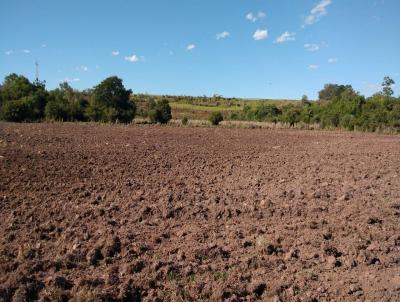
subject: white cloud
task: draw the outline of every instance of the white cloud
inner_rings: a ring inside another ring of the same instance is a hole
[[[9,55],[13,54],[13,50],[7,50],[9,51],[5,51],[5,55]]]
[[[121,53],[119,51],[115,50],[116,51],[112,51],[111,53],[113,56],[117,56]]]
[[[186,48],[186,50],[190,51],[194,49],[195,47],[196,49],[196,45],[194,44],[189,44]]]
[[[66,77],[65,79],[64,77],[64,82],[72,83],[73,82],[78,82],[81,80],[78,78],[72,78]]]
[[[230,35],[230,33],[226,31],[219,33],[216,34],[216,39],[218,40],[228,38]]]
[[[42,48],[46,48],[47,46],[47,44],[42,44],[41,46]]]
[[[22,53],[28,54],[32,51],[29,51],[31,50],[25,49],[21,51],[24,52]]]
[[[308,66],[308,69],[315,70],[319,68],[321,66],[314,64],[312,64]]]
[[[329,58],[328,61],[330,63],[337,63],[338,61],[338,59],[336,58]]]
[[[266,29],[263,30],[257,29],[255,33],[253,35],[254,40],[258,41],[261,40],[266,39],[268,36],[268,30]]]
[[[289,41],[294,41],[295,39],[296,33],[292,33],[285,31],[287,32],[285,32],[275,40],[275,43],[283,43]]]
[[[77,69],[75,70],[85,72],[89,71],[89,68],[87,66],[83,66],[84,65],[75,68]]]
[[[251,12],[246,15],[246,19],[252,22],[256,22],[257,20],[262,19],[266,17],[266,14],[264,12],[260,11],[258,13],[254,13],[254,14]]]
[[[312,44],[306,43],[308,44],[304,44],[304,48],[308,51],[313,52],[318,51],[320,48],[321,47],[317,44]]]
[[[133,63],[139,62],[141,59],[141,58],[134,54],[130,55],[132,56],[125,56],[125,60]]]
[[[309,15],[305,17],[304,23],[307,25],[311,25],[319,21],[319,19],[323,16],[327,15],[327,8],[332,2],[332,0],[321,0],[316,6],[312,8]]]

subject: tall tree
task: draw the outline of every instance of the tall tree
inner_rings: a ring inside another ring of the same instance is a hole
[[[395,83],[395,81],[389,77],[387,76],[385,76],[383,81],[382,86],[383,87],[382,91],[385,96],[392,96],[394,92],[393,91],[392,87]]]
[[[112,122],[118,122],[127,123],[131,122],[135,115],[136,111],[135,103],[130,100],[130,96],[132,92],[130,89],[125,89],[121,79],[115,76],[113,76],[104,80],[94,88],[90,103],[88,110],[88,114],[91,119],[95,121]]]

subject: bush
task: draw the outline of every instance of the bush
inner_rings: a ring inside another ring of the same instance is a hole
[[[186,116],[182,118],[182,123],[183,125],[187,125],[189,121],[187,117]]]
[[[210,121],[212,125],[217,126],[223,121],[223,117],[221,113],[219,112],[214,112],[210,115],[209,120]]]
[[[162,100],[152,104],[148,116],[149,114],[150,121],[153,123],[158,123],[165,124],[169,122],[171,120],[172,116],[171,112],[171,108],[167,100]]]

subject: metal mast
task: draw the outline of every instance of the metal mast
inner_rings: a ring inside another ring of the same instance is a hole
[[[37,60],[35,61],[36,71],[36,80],[38,83],[39,79],[39,64]]]

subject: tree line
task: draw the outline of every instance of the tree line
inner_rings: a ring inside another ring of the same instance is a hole
[[[172,117],[169,101],[175,97],[167,96],[154,98],[144,95],[133,95],[131,90],[125,88],[121,79],[115,76],[107,78],[91,89],[80,91],[72,89],[68,83],[63,83],[56,89],[47,92],[44,82],[38,81],[30,82],[25,76],[14,74],[7,75],[0,87],[0,120],[16,122],[31,122],[47,120],[54,121],[90,121],[112,123],[130,123],[137,114],[148,119],[152,122],[167,123]],[[305,95],[301,101],[288,103],[280,105],[266,103],[256,106],[250,106],[245,104],[241,110],[232,112],[227,117],[224,113],[223,119],[236,120],[259,121],[278,123],[284,123],[294,127],[297,123],[307,124],[317,124],[322,128],[341,128],[350,130],[373,131],[385,131],[400,132],[400,98],[394,97],[392,88],[395,83],[391,78],[385,76],[382,86],[382,90],[367,98],[356,91],[349,85],[326,84],[319,94],[318,101],[309,101]],[[199,104],[220,102],[229,103],[234,99],[226,99],[220,96],[213,96],[212,98],[200,97],[190,97],[189,102]],[[219,124],[218,120],[222,120],[222,114],[215,114],[209,120],[214,124]]]
[[[50,121],[89,121],[111,123],[130,123],[135,118],[136,112],[136,104],[131,98],[132,91],[125,88],[121,79],[115,76],[109,77],[104,80],[92,89],[81,91],[75,90],[66,82],[60,84],[58,88],[48,91],[45,88],[45,83],[37,80],[31,83],[25,76],[14,74],[6,76],[0,88],[0,119],[13,122],[31,122],[47,120]],[[160,100],[152,103],[148,109],[147,115],[151,122],[167,123],[172,118],[171,111],[168,101],[164,100]]]
[[[392,87],[395,83],[393,79],[385,76],[382,86],[382,90],[367,98],[354,90],[351,85],[326,84],[320,92],[318,101],[309,101],[307,96],[303,96],[301,102],[293,103],[279,107],[275,105],[267,104],[253,108],[249,106],[245,106],[241,112],[231,114],[231,119],[244,120],[249,120],[288,123],[291,127],[298,123],[309,124],[317,124],[322,128],[339,128],[351,130],[368,131],[372,132],[377,131],[383,131],[400,132],[400,98],[393,97],[393,92]]]

